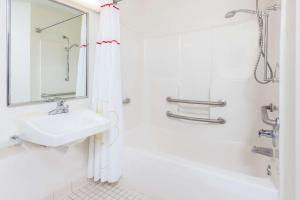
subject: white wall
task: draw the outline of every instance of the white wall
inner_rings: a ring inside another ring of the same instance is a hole
[[[144,96],[144,123],[163,129],[172,133],[172,140],[182,140],[182,133],[189,135],[183,142],[189,143],[189,139],[196,140],[241,142],[250,145],[272,146],[270,140],[257,138],[257,131],[262,128],[270,128],[262,124],[260,117],[260,106],[278,102],[275,98],[277,87],[273,85],[267,87],[257,84],[253,77],[253,68],[257,58],[258,50],[258,30],[256,17],[240,14],[231,19],[224,19],[225,13],[231,10],[241,8],[255,9],[255,1],[250,0],[240,1],[231,0],[225,1],[198,1],[194,0],[184,1],[172,1],[172,3],[151,1],[145,0],[144,5],[144,29],[145,33],[144,74],[145,79]],[[223,108],[201,108],[177,106],[165,102],[167,96],[189,99],[206,100],[215,100],[224,99],[229,103]],[[164,115],[167,110],[184,115],[200,116],[207,118],[215,118],[222,117],[227,120],[227,124],[216,126],[203,124],[187,123],[171,120]],[[278,52],[269,51],[273,56],[272,65],[278,63]]]
[[[143,57],[144,53],[143,16],[143,1],[139,0],[127,0],[120,3],[119,5],[121,9],[121,61],[123,85],[123,97],[126,98],[127,97],[131,99],[131,103],[124,106],[124,111],[125,129],[128,130],[138,126],[138,125],[142,123],[142,111],[143,109],[142,104],[143,82]]]
[[[39,147],[35,147],[30,145],[26,148],[22,147],[16,147],[0,150],[0,199],[11,200],[37,200],[55,190],[59,189],[71,181],[85,175],[86,171],[87,157],[87,144],[83,143],[73,147],[66,153],[62,153],[55,150],[47,149]],[[6,70],[7,66],[6,59],[6,29],[2,28],[0,31],[0,115],[0,141],[7,141],[10,136],[17,133],[17,121],[20,116],[30,113],[37,112],[47,112],[55,107],[55,103],[48,104],[8,108],[6,105]],[[6,27],[6,0],[0,0],[0,27]],[[88,99],[67,102],[72,110],[88,107],[89,103]],[[94,35],[90,35],[90,66],[93,66],[95,42]],[[96,33],[97,28],[94,14],[91,14],[90,21],[90,33]],[[92,68],[88,71],[92,73]]]
[[[248,140],[254,140],[256,129],[259,129],[259,122],[256,117],[259,113],[259,107],[257,107],[258,98],[259,94],[255,91],[257,86],[252,79],[253,62],[256,58],[257,47],[256,20],[236,24],[216,27],[214,28],[200,29],[196,31],[179,33],[166,36],[145,38],[145,79],[147,86],[146,90],[145,105],[148,105],[147,122],[155,126],[167,129],[174,133],[174,138],[180,139],[184,130],[194,134],[192,138],[201,138],[205,140],[223,140],[248,142]],[[200,117],[209,118],[224,117],[227,121],[226,125],[213,126],[211,125],[203,125],[179,122],[166,118],[165,113],[167,110],[184,115],[192,115],[195,113],[200,113]],[[169,104],[165,100],[167,96],[171,96],[175,98],[205,100],[210,100],[215,101],[220,99],[224,99],[228,102],[225,108],[197,108],[189,106],[177,106]]]
[[[238,0],[228,0],[224,1],[214,0],[209,1],[203,0],[186,0],[184,1],[180,0],[164,1],[156,0],[148,1],[150,0],[145,0],[144,8],[145,12],[144,16],[145,18],[144,27],[146,36],[158,35],[196,30],[207,27],[209,28],[233,21],[248,19],[248,15],[241,15],[239,19],[233,19],[230,21],[224,21],[224,17],[225,13],[231,10],[240,8],[255,9],[255,1],[245,0],[242,1]]]

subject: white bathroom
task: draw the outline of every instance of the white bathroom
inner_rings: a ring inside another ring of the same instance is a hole
[[[296,67],[300,62],[300,3],[295,0],[164,0],[0,0],[0,131],[0,200],[300,200],[300,138],[297,134],[300,130],[300,109],[296,103],[300,97],[300,70]]]

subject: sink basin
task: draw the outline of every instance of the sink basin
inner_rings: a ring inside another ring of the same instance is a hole
[[[37,116],[21,120],[20,129],[21,133],[20,138],[26,141],[37,144],[50,147],[56,147],[68,144],[88,137],[96,134],[100,132],[108,131],[110,126],[110,121],[98,115],[92,110],[85,109],[83,110],[67,113],[55,115],[47,115]]]

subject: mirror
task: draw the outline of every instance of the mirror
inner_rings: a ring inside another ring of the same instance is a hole
[[[15,105],[52,101],[56,98],[81,98],[87,96],[87,17],[87,13],[63,4],[47,0],[10,0],[10,10],[8,38],[9,49],[8,84],[8,106]]]

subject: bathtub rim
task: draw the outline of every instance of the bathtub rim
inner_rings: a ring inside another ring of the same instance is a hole
[[[147,157],[151,157],[155,159],[162,160],[165,162],[193,170],[204,172],[214,177],[223,178],[244,184],[248,184],[254,187],[259,187],[265,190],[269,190],[270,192],[274,192],[279,193],[278,189],[269,176],[263,177],[258,177],[252,176],[231,170],[224,169],[213,166],[208,165],[198,162],[189,160],[179,157],[174,156],[170,154],[159,152],[152,151],[140,148],[130,146],[125,144],[123,153],[125,154],[129,152],[133,152],[139,155],[146,155]]]

